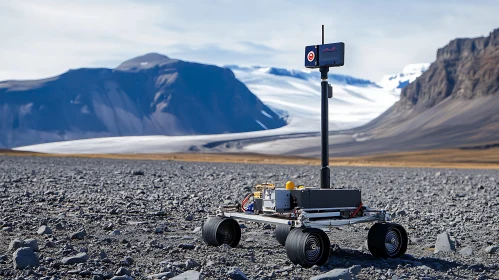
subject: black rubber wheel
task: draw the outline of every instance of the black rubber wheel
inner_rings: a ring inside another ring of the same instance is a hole
[[[295,264],[298,264],[306,268],[316,265],[320,266],[325,264],[329,258],[330,248],[330,241],[326,233],[320,229],[312,228],[296,228],[291,230],[286,240],[285,245],[287,255],[291,262]]]
[[[204,241],[207,245],[215,246],[219,246],[223,244],[227,244],[232,247],[236,247],[239,243],[241,238],[241,230],[239,224],[233,218],[220,217],[211,217],[203,224],[202,229],[202,237]]]
[[[407,250],[408,240],[407,232],[405,230],[401,225],[389,223],[381,224],[383,223],[375,223],[370,229],[368,235],[368,246],[369,250],[373,256],[384,258],[396,258],[400,257],[405,254],[406,250]]]
[[[289,234],[292,229],[292,226],[290,225],[278,224],[275,229],[275,236],[277,240],[281,245],[285,246],[286,240]]]

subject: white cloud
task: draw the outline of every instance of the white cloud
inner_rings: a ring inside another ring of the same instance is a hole
[[[384,74],[400,71],[405,64],[434,61],[436,50],[455,37],[473,37],[487,34],[499,25],[499,19],[496,15],[499,5],[498,1],[327,1],[274,1],[254,0],[250,1],[204,0],[142,1],[123,0],[101,1],[25,0],[21,1],[3,0],[0,4],[0,66],[0,80],[7,79],[38,78],[57,75],[71,68],[88,67],[114,67],[126,59],[149,52],[159,52],[176,58],[220,65],[229,64],[257,65],[296,68],[303,68],[304,45],[320,43],[320,24],[326,24],[326,42],[342,41],[346,42],[346,66],[332,71],[378,81]]]

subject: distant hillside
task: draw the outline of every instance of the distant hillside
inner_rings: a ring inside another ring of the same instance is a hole
[[[400,100],[384,113],[366,125],[350,131],[341,133],[343,137],[341,141],[333,140],[329,151],[334,155],[363,155],[399,151],[419,150],[479,145],[485,143],[499,143],[499,28],[486,37],[456,39],[437,51],[437,59],[420,77],[402,89]],[[318,155],[316,147],[295,150],[290,154],[307,155]]]
[[[265,105],[240,82],[229,69],[171,59],[159,54],[152,53],[126,61],[115,69],[83,69],[71,70],[59,76],[42,80],[24,81],[0,81],[0,147],[14,147],[56,141],[111,136],[164,135],[187,135],[241,132],[271,129],[283,126],[287,123]]]

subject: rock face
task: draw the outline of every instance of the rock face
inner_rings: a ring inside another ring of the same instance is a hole
[[[0,119],[0,147],[13,147],[47,142],[109,136],[166,135],[183,135],[210,134],[251,131],[276,128],[285,125],[285,121],[266,106],[239,81],[229,69],[171,59],[159,54],[152,53],[126,61],[115,69],[81,69],[71,70],[61,75],[43,80],[25,81],[8,81],[0,82]]]

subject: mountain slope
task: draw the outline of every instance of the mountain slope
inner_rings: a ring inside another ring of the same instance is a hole
[[[499,143],[499,66],[499,29],[495,29],[489,36],[469,39],[456,39],[437,51],[437,59],[421,76],[402,90],[400,100],[386,112],[366,125],[343,134],[345,141],[333,141],[330,150],[333,155],[362,155],[398,151],[404,151],[478,145],[485,143]],[[295,150],[290,153],[305,155],[318,155],[316,146]],[[357,142],[358,137],[368,141]]]
[[[229,133],[271,129],[283,126],[286,122],[265,105],[240,82],[229,69],[171,59],[165,56],[153,53],[132,59],[123,63],[115,69],[79,69],[69,71],[59,76],[43,80],[31,81],[0,81],[0,146],[13,147],[54,141],[111,136],[154,135],[184,135]]]

